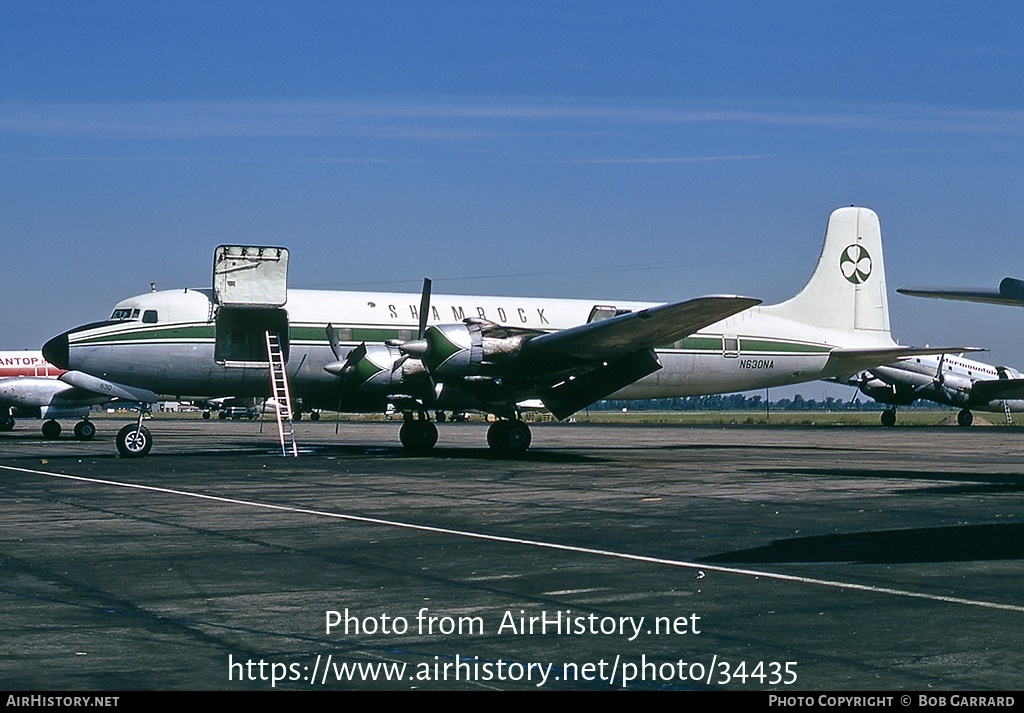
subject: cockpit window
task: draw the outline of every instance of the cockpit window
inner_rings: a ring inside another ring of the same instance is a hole
[[[158,314],[156,310],[146,310],[143,314],[142,318],[142,322],[148,324],[153,324],[158,322]]]
[[[110,317],[110,321],[121,321],[134,320],[139,318],[140,310],[137,308],[133,309],[127,308],[122,308],[120,309],[115,309]]]

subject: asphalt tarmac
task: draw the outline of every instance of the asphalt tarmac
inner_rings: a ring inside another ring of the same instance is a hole
[[[533,450],[517,461],[490,457],[482,424],[442,424],[439,445],[432,457],[406,457],[398,446],[395,423],[299,423],[300,458],[283,457],[271,424],[157,419],[148,423],[156,441],[151,455],[138,461],[116,457],[114,434],[123,422],[101,419],[95,441],[44,440],[32,421],[0,436],[0,614],[3,624],[0,679],[8,690],[383,690],[570,689],[800,691],[1021,690],[1024,668],[1022,433],[1003,428],[766,427],[536,425]]]

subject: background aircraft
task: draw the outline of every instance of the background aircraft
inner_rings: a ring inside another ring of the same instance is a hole
[[[2,351],[0,355],[0,431],[11,431],[14,427],[16,418],[45,418],[41,431],[46,438],[57,438],[63,429],[57,419],[74,418],[82,419],[74,427],[75,438],[90,439],[95,435],[95,426],[88,418],[90,406],[111,400],[94,392],[81,390],[59,380],[64,371],[47,362],[40,351]]]
[[[884,426],[893,426],[896,422],[896,407],[909,405],[919,399],[926,399],[944,405],[959,407],[958,422],[961,426],[970,426],[973,422],[972,410],[1006,413],[1008,421],[1010,413],[1024,411],[1024,379],[1019,371],[1008,367],[991,365],[957,356],[942,354],[934,354],[905,358],[893,363],[866,370],[851,381],[864,393],[880,403],[888,404],[893,407],[882,412],[881,421]]]
[[[1024,280],[1009,277],[1005,277],[1000,283],[997,289],[983,288],[954,290],[946,288],[925,288],[921,287],[907,288],[899,288],[897,292],[912,296],[996,304],[1011,306],[1024,306]]]
[[[831,378],[845,380],[861,370],[905,356],[951,350],[902,348],[891,339],[878,215],[863,207],[837,209],[830,216],[818,265],[802,291],[787,302],[761,307],[758,299],[714,295],[672,304],[482,296],[431,295],[427,280],[422,294],[287,290],[287,250],[223,245],[215,252],[214,289],[151,292],[119,302],[106,322],[75,328],[49,340],[42,351],[53,363],[71,370],[61,378],[79,387],[152,404],[155,392],[194,400],[222,396],[267,396],[277,351],[283,360],[292,399],[301,399],[305,407],[357,412],[395,409],[405,416],[399,439],[407,449],[424,453],[435,445],[438,433],[428,411],[478,411],[498,416],[487,432],[488,447],[504,455],[524,452],[531,443],[530,428],[520,419],[521,403],[535,398],[560,419],[602,398],[653,398],[739,391]],[[145,456],[153,443],[141,417],[118,434],[118,449],[125,456]]]

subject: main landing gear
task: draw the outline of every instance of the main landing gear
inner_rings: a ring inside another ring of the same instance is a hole
[[[885,409],[881,414],[881,424],[885,427],[893,427],[896,423],[896,408]],[[970,427],[973,423],[973,413],[968,409],[961,409],[957,415],[957,422],[960,427]]]
[[[75,424],[73,431],[76,439],[81,440],[90,440],[96,435],[96,427],[90,420],[82,420]]]
[[[532,441],[532,434],[529,426],[519,418],[497,420],[488,427],[487,436],[487,443],[492,453],[504,457],[519,457],[528,450]],[[425,412],[405,412],[403,423],[399,433],[401,444],[407,452],[419,455],[429,454],[438,441],[438,432],[435,423],[429,420]]]
[[[74,437],[78,440],[90,440],[95,436],[96,428],[94,424],[86,418],[76,424],[74,428]],[[41,431],[44,438],[51,439],[55,439],[59,437],[62,432],[62,426],[57,420],[51,419],[46,421],[42,424]]]
[[[532,435],[529,427],[524,421],[518,419],[494,421],[488,429],[487,438],[488,446],[494,454],[504,456],[520,456],[528,450],[532,441]]]
[[[406,451],[416,454],[428,454],[436,444],[438,437],[438,432],[435,424],[428,419],[425,412],[420,412],[415,419],[411,412],[406,412],[399,434],[401,442]]]

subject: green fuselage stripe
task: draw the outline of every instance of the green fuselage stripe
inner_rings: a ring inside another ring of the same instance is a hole
[[[159,326],[131,329],[123,329],[116,332],[71,339],[71,346],[81,346],[128,342],[213,341],[216,335],[215,325],[211,323],[204,324]],[[827,354],[831,348],[825,345],[799,342],[779,341],[761,338],[747,338],[739,336],[740,353]],[[398,340],[409,334],[410,328],[367,327],[342,327],[351,331],[351,337],[342,341],[358,343],[381,343],[387,340]],[[723,352],[722,336],[693,335],[671,344],[658,347],[662,351]],[[289,330],[289,339],[292,344],[327,345],[326,325],[292,325]]]

